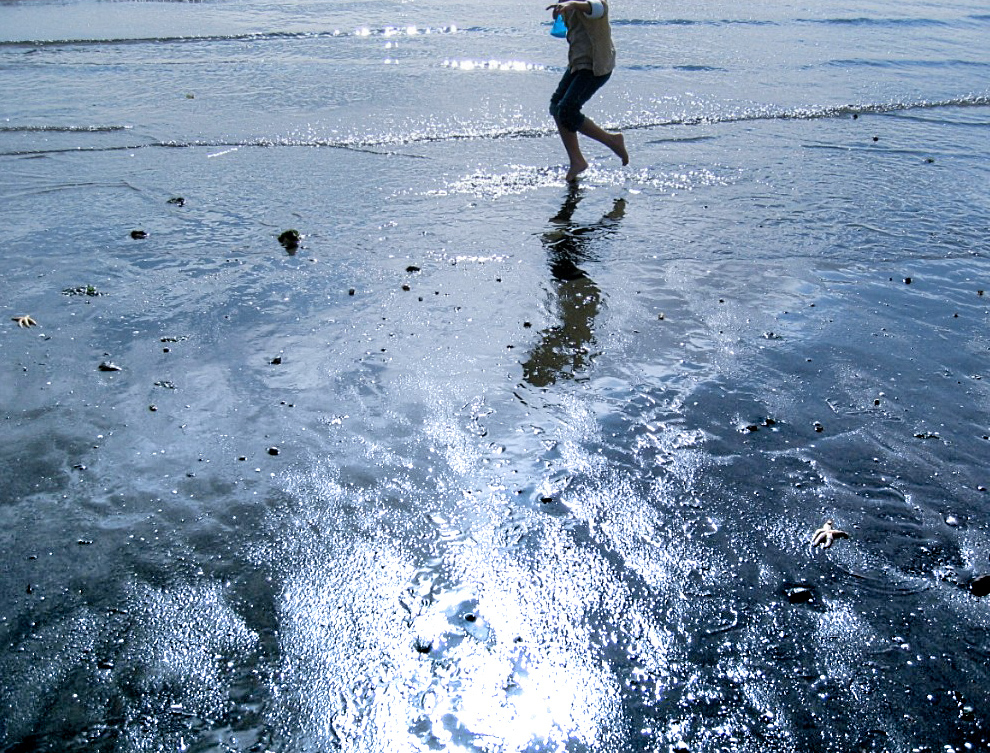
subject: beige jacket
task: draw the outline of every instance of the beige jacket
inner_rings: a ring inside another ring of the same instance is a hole
[[[615,65],[616,55],[611,36],[608,3],[602,0],[605,11],[602,17],[595,19],[579,10],[572,10],[566,13],[565,20],[568,30],[567,38],[569,43],[568,66],[571,71],[584,70],[591,70],[595,76],[601,76],[613,72]]]

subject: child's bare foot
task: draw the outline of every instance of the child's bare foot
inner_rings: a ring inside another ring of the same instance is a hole
[[[565,176],[565,181],[570,182],[575,181],[579,175],[589,167],[589,165],[583,158],[577,161],[572,161],[569,169]]]
[[[609,145],[613,152],[620,157],[623,166],[629,165],[629,156],[624,143],[624,136],[620,133],[614,133],[612,136],[612,141]]]

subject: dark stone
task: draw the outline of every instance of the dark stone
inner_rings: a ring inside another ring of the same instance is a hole
[[[984,597],[990,594],[990,575],[983,575],[975,578],[970,582],[969,587],[971,593],[977,597]]]
[[[280,451],[278,447],[276,446],[270,446],[267,451],[269,455],[275,456],[279,455]]]
[[[411,266],[407,266],[406,271],[408,273],[415,273],[421,271],[420,267],[413,265],[409,265]]]
[[[294,229],[290,229],[282,232],[278,237],[279,243],[288,251],[293,251],[298,248],[300,239],[300,233]]]
[[[111,362],[104,361],[99,364],[98,368],[100,371],[109,372],[117,372],[122,371],[121,367],[116,365]]]
[[[139,229],[131,231],[130,235],[132,239],[143,239],[148,237],[148,233],[146,231]]]
[[[183,197],[173,197],[168,200],[167,204],[173,205],[181,207],[184,206],[185,200]]]
[[[799,585],[785,587],[784,592],[788,600],[792,604],[801,604],[811,602],[814,598],[814,592],[811,587]]]

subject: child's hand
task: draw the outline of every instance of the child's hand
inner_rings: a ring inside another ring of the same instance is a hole
[[[546,10],[552,10],[554,19],[559,14],[564,12],[568,7],[577,6],[583,7],[586,11],[591,5],[584,0],[564,0],[564,1],[547,6]]]

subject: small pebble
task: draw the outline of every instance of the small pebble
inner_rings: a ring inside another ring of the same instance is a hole
[[[279,455],[280,451],[278,447],[276,446],[270,446],[267,451],[269,455],[275,456]]]
[[[278,241],[286,250],[291,252],[298,248],[299,242],[301,237],[299,232],[293,228],[282,232],[278,237]]]
[[[785,589],[788,600],[791,604],[809,603],[814,597],[814,593],[811,588],[804,586],[793,586]]]
[[[973,579],[970,584],[970,590],[973,595],[979,597],[990,595],[990,575],[983,575]]]
[[[959,526],[959,521],[954,515],[949,515],[945,517],[945,523],[950,526],[955,527]]]
[[[144,230],[138,229],[131,231],[130,235],[132,239],[144,239],[148,237],[148,233]]]

